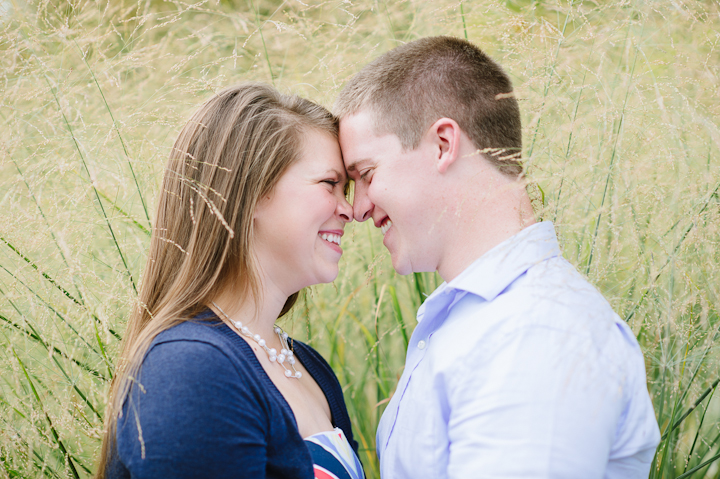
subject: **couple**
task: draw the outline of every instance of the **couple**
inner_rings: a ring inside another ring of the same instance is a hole
[[[345,223],[371,219],[380,230],[399,274],[436,270],[445,281],[420,307],[403,374],[380,423],[376,440],[383,478],[646,478],[660,435],[646,387],[643,357],[632,332],[594,288],[561,256],[552,223],[536,223],[522,177],[520,115],[508,76],[475,46],[463,40],[435,36],[395,48],[368,65],[345,86],[336,103],[336,117],[318,105],[260,84],[247,84],[223,90],[202,106],[180,132],[166,170],[138,307],[130,318],[120,364],[111,388],[111,401],[98,478],[360,478],[364,477],[340,385],[326,362],[311,348],[291,338],[273,323],[292,307],[301,288],[335,280]],[[348,178],[355,182],[353,206],[346,201]]]

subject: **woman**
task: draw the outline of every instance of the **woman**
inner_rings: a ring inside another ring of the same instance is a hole
[[[337,275],[344,225],[352,219],[352,210],[345,197],[347,181],[337,141],[337,121],[327,110],[307,100],[280,94],[269,86],[253,83],[225,89],[202,106],[183,129],[174,145],[165,174],[138,307],[130,319],[122,350],[121,362],[111,388],[111,400],[98,477],[167,478],[171,477],[298,478],[333,477],[356,479],[363,475],[339,383],[326,362],[311,348],[286,336],[273,322],[291,308],[300,289],[313,284],[333,281]]]

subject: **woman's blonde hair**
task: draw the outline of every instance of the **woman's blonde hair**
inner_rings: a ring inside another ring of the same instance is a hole
[[[259,199],[270,193],[288,167],[302,155],[304,133],[311,131],[325,132],[337,138],[337,119],[323,107],[297,96],[281,94],[270,86],[258,83],[247,83],[222,90],[199,108],[183,128],[174,144],[165,172],[147,261],[137,304],[129,319],[115,376],[111,384],[103,443],[96,478],[104,478],[109,455],[113,453],[117,420],[128,392],[152,341],[161,332],[192,318],[225,288],[232,288],[243,298],[252,297],[260,301],[258,271],[253,258],[253,215]],[[297,298],[297,293],[288,299],[280,315],[286,314]]]

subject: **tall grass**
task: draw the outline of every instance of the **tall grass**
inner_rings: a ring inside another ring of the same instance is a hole
[[[365,63],[395,45],[426,35],[447,34],[469,38],[498,60],[512,76],[524,115],[525,149],[538,215],[557,224],[565,256],[598,287],[637,335],[646,357],[648,384],[663,435],[650,477],[717,477],[720,451],[719,345],[720,327],[720,8],[715,1],[670,0],[605,2],[544,0],[396,2],[331,0],[323,2],[253,0],[249,1],[71,0],[3,0],[0,4],[0,374],[0,472],[5,477],[88,477],[98,452],[108,383],[145,259],[159,179],[172,141],[192,109],[217,89],[242,80],[262,80],[330,106],[343,82]],[[400,375],[416,308],[440,281],[434,274],[395,275],[377,232],[367,223],[350,225],[340,275],[334,284],[311,288],[284,325],[296,337],[307,340],[329,360],[342,382],[369,478],[379,477],[373,435],[380,415]]]

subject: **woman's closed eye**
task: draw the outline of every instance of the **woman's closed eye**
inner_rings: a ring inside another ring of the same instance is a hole
[[[329,178],[321,181],[321,182],[331,185],[334,189],[338,184],[346,195],[349,190],[350,186],[350,182],[346,179]]]

